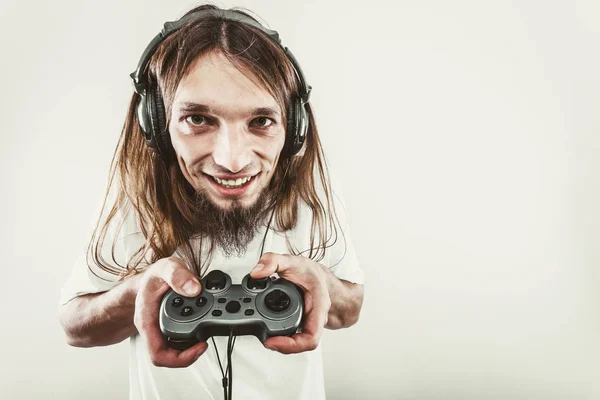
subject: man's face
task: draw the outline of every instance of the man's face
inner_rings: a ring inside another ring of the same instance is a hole
[[[269,185],[285,141],[285,129],[282,123],[282,112],[276,101],[265,89],[258,86],[245,76],[220,53],[210,53],[195,60],[188,75],[182,79],[175,93],[169,130],[180,168],[187,181],[217,209],[226,213],[233,210],[250,210]]]

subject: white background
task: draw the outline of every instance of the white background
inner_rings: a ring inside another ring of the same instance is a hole
[[[245,6],[262,17],[296,55],[313,89],[312,101],[328,158],[343,186],[356,249],[367,276],[365,303],[360,322],[349,330],[327,331],[322,341],[329,399],[512,399],[600,399],[600,111],[600,3],[593,1],[285,1],[221,1],[218,6]],[[182,1],[3,1],[0,10],[1,161],[1,251],[2,257],[0,399],[126,399],[128,390],[127,344],[91,349],[68,348],[56,317],[58,298],[103,193],[109,166],[132,91],[129,77],[146,45],[166,21],[176,19],[197,3]]]

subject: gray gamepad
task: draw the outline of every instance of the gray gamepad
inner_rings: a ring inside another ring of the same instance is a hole
[[[300,327],[303,315],[303,293],[294,283],[281,278],[272,281],[270,278],[254,279],[247,274],[243,279],[241,284],[232,284],[230,276],[219,270],[213,270],[201,280],[202,290],[197,297],[185,297],[169,289],[163,298],[160,309],[159,325],[164,336],[170,346],[179,349],[186,349],[199,342],[203,342],[213,336],[228,336],[233,328],[233,335],[255,335],[263,344],[267,338],[275,336],[291,336]]]

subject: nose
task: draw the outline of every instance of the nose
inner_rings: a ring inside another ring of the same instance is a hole
[[[216,135],[213,156],[215,163],[227,169],[233,173],[239,172],[251,162],[251,153],[250,144],[247,137],[247,133],[240,127],[229,125],[224,125]]]

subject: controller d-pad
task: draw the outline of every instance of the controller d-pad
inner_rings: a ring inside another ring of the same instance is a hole
[[[268,277],[259,279],[255,279],[249,276],[247,282],[247,287],[250,289],[254,290],[261,289],[265,289],[267,285],[267,283],[269,279]]]
[[[214,270],[207,275],[205,279],[205,287],[212,290],[216,290],[225,288],[226,284],[226,276],[222,271]]]
[[[265,304],[267,308],[273,311],[284,311],[289,307],[291,299],[284,291],[277,289],[271,292],[265,296]]]

